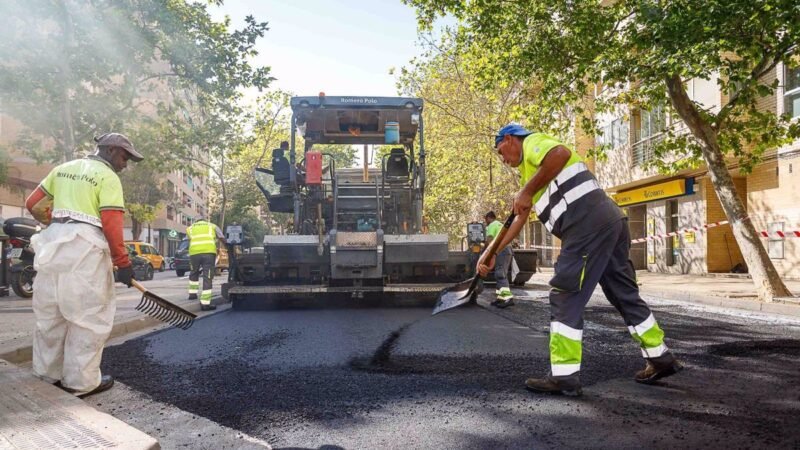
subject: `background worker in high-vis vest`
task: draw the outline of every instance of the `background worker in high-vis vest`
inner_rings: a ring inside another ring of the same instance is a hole
[[[609,301],[620,313],[646,361],[646,367],[635,374],[634,379],[641,383],[650,383],[679,371],[683,367],[664,343],[664,334],[647,305],[640,296],[633,266],[629,259],[630,235],[627,220],[619,208],[605,193],[577,153],[553,137],[542,133],[533,133],[513,122],[500,129],[495,139],[495,148],[505,164],[519,169],[521,189],[514,198],[514,211],[517,216],[499,246],[508,245],[519,233],[534,207],[538,219],[555,236],[562,240],[561,251],[557,259],[549,297],[551,313],[550,334],[550,375],[526,380],[526,388],[532,391],[573,395],[581,395],[580,373],[582,353],[583,311],[598,282]],[[484,276],[495,263],[482,255],[478,262],[478,271]]]
[[[97,146],[95,155],[62,164],[54,168],[26,200],[26,207],[38,221],[49,225],[44,231],[32,237],[32,245],[36,253],[34,264],[37,274],[34,282],[32,303],[36,321],[33,345],[32,369],[35,374],[80,397],[104,391],[112,387],[115,380],[109,375],[101,375],[100,364],[105,343],[111,331],[116,310],[113,267],[117,266],[117,281],[130,287],[133,273],[123,236],[124,206],[122,185],[117,174],[126,168],[128,160],[141,161],[143,157],[123,134],[109,133],[96,138]]]
[[[188,292],[190,301],[198,298],[198,290],[202,310],[213,310],[217,307],[212,304],[212,281],[216,266],[217,252],[217,240],[222,246],[225,242],[224,236],[217,226],[201,218],[187,228],[186,233],[189,239],[190,271]],[[203,284],[201,291],[199,279],[202,272]]]
[[[493,306],[504,308],[514,305],[513,294],[510,289],[510,285],[507,274],[513,257],[511,246],[506,246],[497,252],[494,267],[494,275],[496,283],[496,299],[490,304]],[[499,234],[504,224],[497,220],[496,214],[492,211],[489,211],[484,218],[486,226],[486,246]]]

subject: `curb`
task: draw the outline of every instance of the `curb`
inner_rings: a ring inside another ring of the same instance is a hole
[[[800,317],[800,306],[796,303],[796,299],[779,299],[771,303],[766,303],[759,301],[754,297],[741,298],[709,295],[682,291],[673,291],[651,290],[644,288],[639,290],[642,296],[654,297],[660,300],[677,301],[694,304],[736,309],[754,312],[761,312],[771,314],[776,314],[794,317]],[[605,298],[602,292],[594,292],[591,300],[604,300]],[[549,289],[549,285],[533,282],[526,286]]]
[[[155,318],[144,314],[127,320],[122,322],[115,322],[107,341],[116,338],[164,323]],[[27,363],[32,360],[32,343],[1,354],[0,359],[1,359],[16,365]],[[201,310],[198,302],[182,307],[191,313],[197,313]],[[212,299],[212,304],[217,305],[228,303],[219,295],[215,295]]]

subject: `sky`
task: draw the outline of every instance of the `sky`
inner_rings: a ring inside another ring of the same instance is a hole
[[[234,28],[243,28],[246,15],[252,15],[259,21],[268,21],[270,30],[257,43],[258,54],[253,64],[270,66],[272,76],[278,79],[270,87],[289,91],[296,95],[317,95],[321,90],[328,95],[393,96],[398,94],[394,77],[388,73],[392,67],[400,68],[421,51],[417,46],[417,29],[415,11],[398,0],[228,0],[220,7],[210,6],[214,20],[222,20],[226,15],[230,17]]]

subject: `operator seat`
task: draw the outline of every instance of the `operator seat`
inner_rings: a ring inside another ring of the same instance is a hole
[[[408,180],[410,172],[409,169],[409,162],[404,152],[404,148],[392,148],[386,164],[386,178],[388,182],[404,182]]]
[[[274,182],[280,186],[288,186],[290,183],[290,164],[284,155],[283,149],[273,149],[272,163],[272,167]]]

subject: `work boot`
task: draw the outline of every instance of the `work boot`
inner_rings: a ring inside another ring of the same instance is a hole
[[[635,374],[635,381],[645,384],[651,384],[662,378],[678,373],[683,369],[683,365],[670,351],[663,355],[655,358],[648,358],[646,361],[646,367]]]
[[[100,384],[96,388],[91,391],[76,395],[80,398],[83,398],[99,393],[109,390],[114,384],[114,378],[110,375],[102,375]],[[75,394],[75,390],[65,387],[59,383],[56,386],[69,393]]]
[[[497,300],[491,305],[501,308],[506,308],[515,304],[513,298],[513,294],[510,288],[504,287],[499,290],[497,296]]]
[[[549,375],[544,378],[530,378],[526,380],[525,385],[527,390],[538,393],[558,394],[570,396],[578,396],[582,395],[582,390],[580,380],[579,372],[566,376],[555,376]]]
[[[208,311],[215,310],[218,308],[214,305],[210,305],[201,305],[201,311]]]
[[[189,294],[188,299],[191,300],[197,300],[198,298],[197,294]]]

